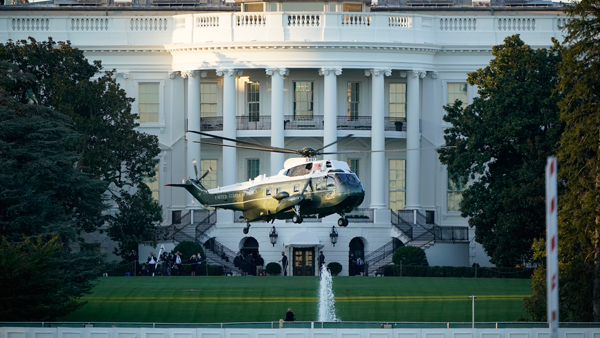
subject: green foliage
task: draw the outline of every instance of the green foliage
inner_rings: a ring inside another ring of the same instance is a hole
[[[408,265],[428,265],[425,251],[421,248],[408,246],[404,246],[397,249],[394,253],[392,259],[393,263],[397,265],[401,264],[405,266]]]
[[[566,25],[565,50],[559,73],[562,78],[557,90],[565,94],[559,104],[561,120],[566,126],[560,142],[558,158],[559,179],[567,184],[558,199],[559,235],[559,255],[560,321],[600,321],[600,240],[599,236],[600,218],[600,144],[598,136],[600,123],[600,36],[600,0],[583,0],[564,7],[570,18]],[[541,297],[543,289],[539,288],[535,293]]]
[[[342,270],[342,266],[340,263],[336,262],[332,262],[327,264],[327,268],[331,273],[333,276],[337,276]]]
[[[67,127],[78,134],[71,141],[72,163],[77,171],[103,183],[105,191],[115,204],[127,208],[136,203],[144,209],[137,210],[138,215],[149,214],[145,219],[154,223],[146,224],[145,230],[152,230],[156,220],[158,204],[146,203],[139,204],[134,192],[143,181],[154,176],[155,158],[160,153],[157,137],[138,132],[137,114],[131,112],[132,99],[127,97],[125,92],[116,82],[113,72],[104,72],[99,60],[90,64],[81,51],[67,43],[50,40],[39,42],[30,37],[29,41],[10,41],[0,46],[0,59],[15,67],[0,82],[7,96],[18,102],[26,102],[28,92],[35,94],[38,109],[46,105],[70,118]],[[86,194],[69,194],[68,190],[62,193],[81,203],[77,208],[72,208],[78,231],[94,231],[112,216],[100,213],[105,207],[100,196],[90,196],[94,190]],[[119,252],[124,252],[123,247],[130,247],[135,240],[146,237],[154,238],[153,234],[125,238],[124,234],[131,233],[130,229],[124,229],[115,240],[121,242]],[[130,209],[120,211],[120,219],[112,220],[112,226],[137,227],[123,222],[134,219]],[[17,79],[19,72],[27,75],[22,79]],[[114,235],[120,231],[111,231]]]
[[[279,263],[273,262],[271,262],[266,265],[265,270],[270,276],[280,275],[282,270],[281,265],[280,267]]]
[[[203,260],[206,258],[202,247],[198,242],[187,241],[183,241],[178,244],[173,250],[173,252],[181,251],[181,255],[182,261],[188,261],[192,255],[200,253]]]
[[[118,246],[115,250],[115,254],[124,257],[132,250],[137,250],[138,243],[146,242],[156,247],[157,241],[155,237],[155,227],[159,225],[162,220],[162,209],[158,202],[153,199],[152,193],[146,184],[141,183],[134,194],[125,191],[116,199],[118,208],[118,213],[113,217],[108,220],[108,234],[113,240],[117,241]],[[201,251],[202,249],[198,243]]]
[[[461,278],[497,278],[520,279],[528,279],[532,277],[533,269],[527,268],[500,268],[496,267],[492,268],[472,267],[433,266],[421,266],[389,265],[384,267],[384,276],[390,276],[413,277],[439,277],[452,278],[456,277]]]
[[[75,259],[62,253],[62,245],[57,234],[48,240],[43,240],[41,235],[34,242],[26,237],[22,243],[11,243],[4,236],[0,244],[0,287],[3,291],[0,295],[0,300],[3,304],[0,308],[0,318],[6,321],[48,321],[57,319],[86,304],[78,300],[82,295],[89,292],[93,286],[90,275],[99,275],[98,267],[89,266],[95,263],[89,260],[92,256],[79,255]],[[78,264],[75,269],[72,264]]]
[[[446,145],[453,147],[439,150],[440,161],[448,167],[448,172],[457,174],[470,184],[463,192],[461,215],[469,218],[469,225],[475,228],[476,241],[480,243],[491,258],[491,262],[499,266],[511,267],[531,260],[532,255],[531,246],[533,239],[542,236],[545,230],[545,182],[544,177],[546,158],[555,153],[562,128],[558,115],[557,103],[561,96],[552,92],[558,81],[558,66],[561,59],[561,49],[556,41],[551,49],[533,49],[524,43],[517,34],[506,38],[503,45],[493,47],[493,59],[488,66],[468,74],[467,82],[478,87],[479,97],[473,98],[473,103],[463,108],[460,102],[445,106],[446,114],[443,119],[452,125],[445,132]]]

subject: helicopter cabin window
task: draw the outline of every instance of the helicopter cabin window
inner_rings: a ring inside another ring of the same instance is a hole
[[[349,165],[350,170],[356,174],[356,176],[359,176],[359,159],[348,159],[347,161],[348,167]]]
[[[272,190],[271,188],[267,188],[265,191],[265,195],[270,196],[272,194]]]
[[[253,179],[259,176],[260,164],[260,160],[258,159],[248,159],[247,162],[247,168],[248,180]]]
[[[389,113],[390,121],[397,122],[401,123],[406,120],[406,83],[390,83],[389,88]],[[401,129],[402,124],[397,124]]]
[[[260,96],[259,98],[260,89],[259,82],[248,82],[246,85],[247,96],[248,116],[248,122],[258,122],[260,118]]]
[[[138,83],[139,93],[139,101],[138,105],[139,109],[139,119],[140,123],[159,123],[159,82],[154,82],[152,83]]]
[[[344,3],[343,6],[343,12],[362,12],[362,3]]]
[[[389,206],[391,210],[403,210],[405,206],[406,190],[406,160],[389,159],[389,179],[390,183],[389,192]]]
[[[311,173],[312,168],[313,164],[311,163],[307,163],[307,164],[294,167],[290,168],[286,173],[287,176],[291,176],[292,177],[297,176],[301,176],[306,175]]]
[[[262,3],[248,3],[244,4],[244,12],[264,12],[264,4]]]
[[[359,88],[360,82],[348,82],[347,95],[347,121],[357,121],[359,114]]]
[[[203,186],[207,189],[213,189],[218,187],[218,164],[217,160],[200,160],[200,172],[203,173],[210,169],[212,170],[201,182]]]
[[[316,190],[321,190],[322,188],[322,184],[320,181],[316,183]]]
[[[326,186],[329,187],[334,187],[335,185],[335,179],[331,176],[327,176],[326,179]]]
[[[299,185],[294,185],[294,192],[299,192]]]
[[[200,83],[200,100],[201,118],[212,118],[217,117],[217,83]]]
[[[279,187],[277,188],[276,189],[276,194],[279,194],[281,190],[281,188]]]
[[[294,99],[293,106],[294,116],[294,120],[313,120],[313,82],[309,81],[294,81]]]

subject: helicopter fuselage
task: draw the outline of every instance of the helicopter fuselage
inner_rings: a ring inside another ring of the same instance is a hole
[[[362,185],[357,176],[350,170],[345,162],[329,160],[307,161],[299,165],[287,167],[277,175],[269,177],[263,175],[249,181],[219,188],[206,190],[198,180],[190,179],[184,184],[175,186],[184,186],[203,206],[242,211],[245,222],[260,221],[268,221],[276,219],[289,219],[295,216],[302,220],[302,216],[315,215],[322,217],[336,213],[343,215],[358,207],[363,202],[365,193]]]

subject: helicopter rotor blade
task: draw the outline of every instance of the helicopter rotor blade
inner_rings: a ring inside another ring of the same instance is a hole
[[[198,171],[196,159],[193,159],[193,165],[196,177],[196,181],[198,178]]]
[[[320,154],[324,154],[326,153],[321,153],[320,151],[330,146],[347,139],[353,136],[353,134],[350,134],[346,136],[335,141],[320,148],[315,150],[315,153]]]
[[[194,141],[194,142],[202,144],[212,145],[237,148],[254,150],[263,151],[274,152],[287,153],[294,154],[298,154],[298,152],[296,151],[281,148],[275,149],[266,149],[262,148],[245,146],[235,145],[223,144],[210,142],[200,141]]]
[[[201,178],[200,176],[200,181],[209,174],[212,170],[212,169],[210,166],[209,168],[202,176]]]
[[[245,144],[255,147],[251,149],[266,151],[282,152],[298,154],[298,151],[282,148],[262,145],[241,140],[229,138],[221,136],[211,134],[197,131],[187,130],[187,132],[195,133],[197,134],[211,137],[236,143]],[[224,143],[223,146],[227,146]],[[256,149],[258,148],[264,148],[262,149]],[[221,145],[221,144],[215,144],[216,145]]]
[[[441,146],[439,147],[431,147],[421,148],[401,149],[379,150],[374,150],[352,151],[347,151],[329,152],[325,152],[319,153],[323,155],[336,154],[350,154],[369,153],[390,152],[401,152],[405,151],[422,150],[430,150],[441,149],[450,148],[454,148],[457,146]]]

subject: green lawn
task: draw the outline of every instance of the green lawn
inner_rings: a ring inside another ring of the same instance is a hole
[[[81,309],[61,319],[63,321],[189,323],[276,321],[283,318],[288,307],[292,307],[298,321],[315,321],[317,316],[318,277],[209,277],[116,277],[102,278],[91,294],[84,298],[88,303]],[[523,298],[530,295],[530,280],[516,279],[423,278],[414,277],[334,277],[333,283],[338,317],[344,321],[378,321],[471,322],[471,301],[467,296],[476,295],[476,321],[513,321],[526,316],[523,310]]]

